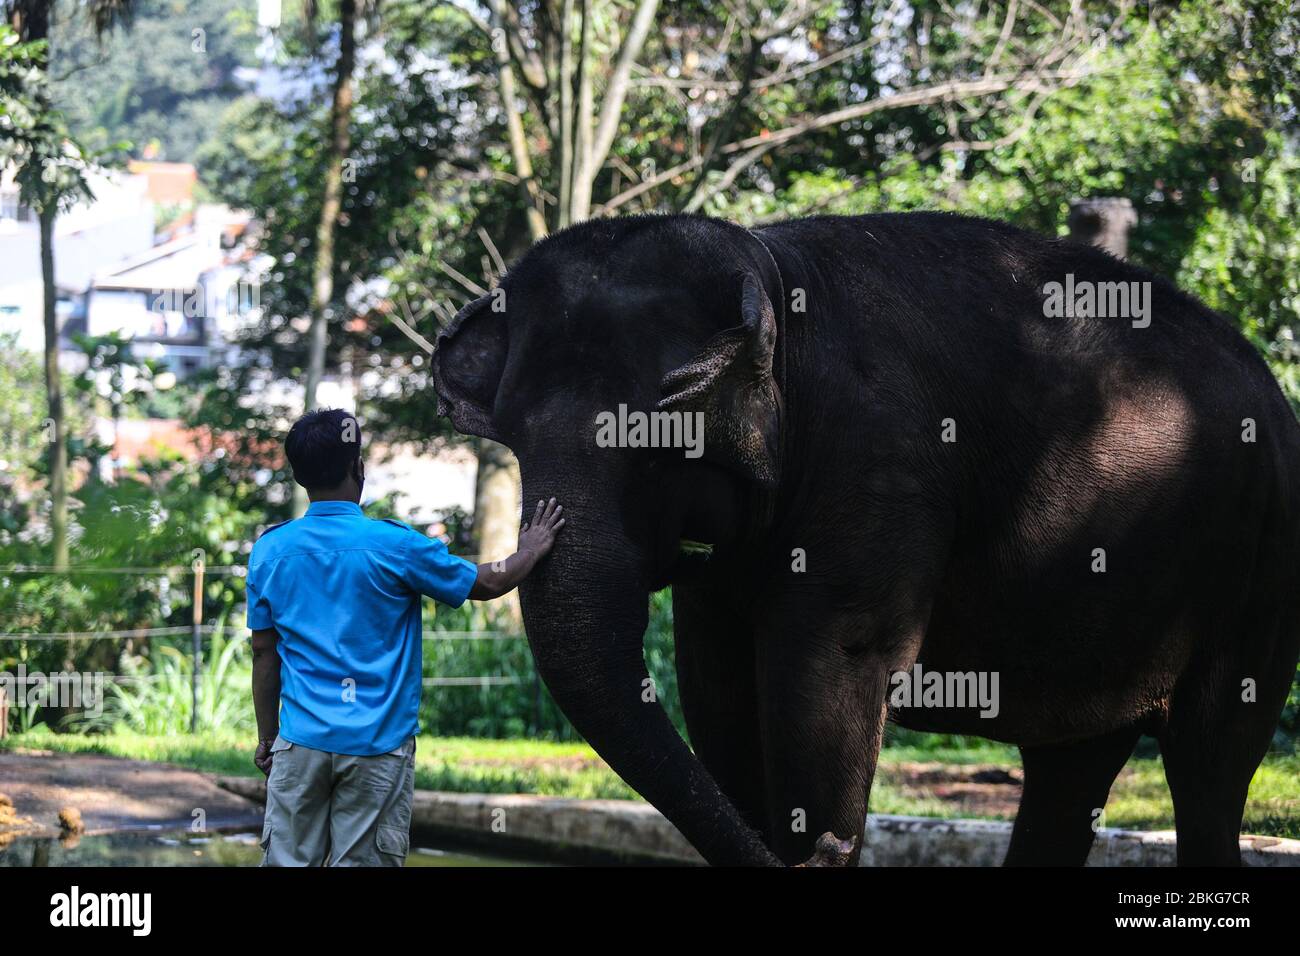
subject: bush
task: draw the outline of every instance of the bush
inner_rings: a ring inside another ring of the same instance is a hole
[[[189,647],[155,641],[150,656],[123,657],[123,682],[108,683],[102,715],[73,717],[66,723],[91,732],[130,731],[143,734],[165,736],[188,733],[193,709],[192,659]],[[198,729],[255,735],[256,725],[251,693],[251,653],[245,636],[227,637],[224,619],[219,620],[205,644],[198,694]]]
[[[508,683],[425,686],[420,713],[423,732],[437,736],[470,736],[504,738],[527,736],[557,740],[577,740],[576,734],[537,675],[525,635],[501,633],[493,637],[464,637],[491,631],[482,606],[467,603],[457,610],[437,606],[432,615],[433,626],[425,636],[424,678],[504,678]],[[666,590],[651,596],[650,620],[645,639],[645,657],[660,700],[672,721],[684,732],[677,686],[673,649],[671,591]],[[426,623],[431,616],[426,608]]]

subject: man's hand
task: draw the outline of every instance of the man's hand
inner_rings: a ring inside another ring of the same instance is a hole
[[[539,501],[532,521],[524,524],[520,531],[518,552],[503,560],[478,565],[477,580],[468,594],[471,600],[493,600],[514,589],[552,549],[557,535],[566,522],[562,515],[563,509],[553,497],[549,502]]]
[[[260,771],[269,777],[271,771],[273,756],[271,749],[274,740],[264,740],[259,740],[254,756],[253,761]]]
[[[558,505],[554,497],[547,502],[539,501],[532,522],[526,522],[521,529],[518,542],[518,553],[534,555],[533,565],[553,548],[556,536],[565,523],[562,506]]]

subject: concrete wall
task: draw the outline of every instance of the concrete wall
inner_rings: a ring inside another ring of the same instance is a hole
[[[1012,824],[1003,822],[961,819],[957,820],[901,816],[869,815],[867,822],[862,866],[999,866],[1009,844]],[[1099,830],[1087,866],[1174,867],[1176,860],[1176,839],[1173,831],[1142,832],[1104,828]],[[1300,866],[1300,841],[1265,837],[1246,836],[1241,841],[1243,864],[1247,866]]]

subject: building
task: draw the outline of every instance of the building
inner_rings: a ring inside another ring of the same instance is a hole
[[[152,247],[154,240],[154,206],[147,194],[147,179],[138,175],[108,171],[87,176],[95,200],[79,204],[55,220],[53,242],[57,311],[62,326],[84,317],[85,297],[96,273]],[[44,346],[43,304],[44,300],[39,224],[33,211],[20,204],[12,170],[0,171],[0,332],[17,332],[19,347],[39,352]]]
[[[130,339],[135,358],[160,360],[181,379],[222,359],[226,345],[244,322],[255,320],[259,302],[258,286],[247,278],[244,252],[239,245],[229,246],[232,224],[241,232],[248,219],[221,206],[200,206],[194,214],[194,229],[102,271],[91,282],[85,309],[85,332],[93,337],[116,333]]]
[[[249,248],[249,216],[222,206],[196,204],[192,196],[197,177],[192,165],[136,161],[124,171],[107,171],[87,177],[94,197],[55,219],[54,252],[62,366],[72,373],[85,370],[87,358],[75,337],[117,334],[131,341],[133,357],[161,361],[180,380],[206,368],[242,361],[233,344],[246,324],[260,319],[260,289],[250,278],[261,265]],[[422,455],[407,447],[368,448],[367,500],[394,495],[402,512],[415,520],[430,520],[450,508],[473,509],[476,461],[467,449],[446,449],[436,455]],[[39,225],[31,211],[21,206],[11,173],[0,177],[0,332],[17,331],[20,348],[38,353],[45,347]],[[125,417],[94,422],[97,439],[114,450],[100,464],[102,478],[110,482],[148,458],[174,454],[189,462],[200,456],[202,439],[173,420]],[[341,374],[327,376],[318,393],[320,405],[353,409],[362,377],[374,388],[378,369],[349,367]],[[301,404],[301,383],[279,380],[255,387],[247,400],[294,414]]]
[[[198,174],[190,164],[134,162],[124,171],[96,171],[87,176],[93,199],[80,203],[54,220],[54,262],[62,364],[72,371],[84,367],[84,357],[75,336],[117,333],[133,340],[136,357],[163,361],[180,378],[216,362],[234,333],[258,306],[257,286],[248,281],[242,238],[250,217],[218,205],[196,205],[192,197]],[[11,170],[0,176],[0,332],[16,332],[20,348],[37,352],[44,348],[44,290],[41,270],[39,222],[33,212],[21,204]]]

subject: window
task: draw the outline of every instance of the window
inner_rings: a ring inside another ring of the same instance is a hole
[[[32,217],[30,209],[19,202],[19,193],[15,190],[0,191],[0,220],[8,220],[16,222],[22,222],[31,221]]]

